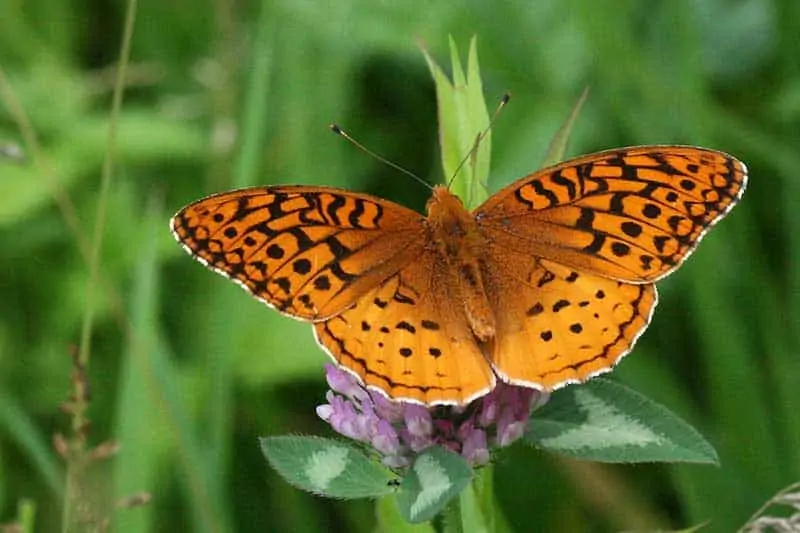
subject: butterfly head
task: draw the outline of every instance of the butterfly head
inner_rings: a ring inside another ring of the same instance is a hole
[[[460,198],[454,194],[444,185],[436,185],[431,196],[426,205],[426,210],[430,219],[452,218],[452,216],[448,217],[448,215],[462,212],[466,212],[464,205]]]

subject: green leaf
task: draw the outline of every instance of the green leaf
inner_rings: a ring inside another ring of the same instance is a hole
[[[543,161],[543,167],[554,165],[564,160],[567,146],[572,129],[576,121],[581,109],[587,98],[589,90],[587,86],[584,90],[567,118],[551,141],[550,145]]]
[[[395,478],[389,469],[373,461],[352,445],[340,441],[310,436],[279,436],[260,439],[262,451],[273,468],[292,485],[315,494],[335,498],[349,499],[377,497],[391,493],[395,490],[391,483]]]
[[[463,458],[455,453],[436,446],[427,449],[418,456],[402,482],[397,497],[397,503],[401,514],[408,522],[415,523],[426,521],[431,519],[444,509],[446,505],[466,487],[472,478],[473,471]]]
[[[476,39],[472,38],[470,47],[466,77],[462,69],[454,41],[450,39],[451,58],[453,74],[452,82],[424,49],[423,51],[436,86],[440,144],[445,178],[449,180],[454,177],[451,190],[464,201],[467,208],[472,208],[487,198],[486,183],[489,174],[491,145],[491,136],[488,132],[481,140],[477,149],[473,150],[480,134],[484,132],[489,125],[489,115],[485,105],[478,61]],[[460,167],[468,156],[469,160]]]
[[[478,497],[474,484],[469,484],[461,493],[459,497],[459,502],[461,529],[464,533],[483,533],[491,531],[488,524],[488,518],[485,514]]]
[[[479,533],[487,531],[495,533],[503,533],[511,531],[495,497],[494,490],[494,466],[490,463],[476,472],[471,484],[461,493],[459,500],[460,504],[460,517],[464,533]]]
[[[585,384],[567,387],[553,394],[548,404],[534,412],[525,436],[526,440],[543,448],[576,458],[607,462],[686,462],[719,464],[717,454],[708,442],[693,428],[661,405],[626,387],[606,379],[595,379]]]
[[[385,497],[379,499],[376,503],[376,532],[397,533],[436,533],[436,529],[428,522],[416,524],[408,523],[400,513],[394,498]]]

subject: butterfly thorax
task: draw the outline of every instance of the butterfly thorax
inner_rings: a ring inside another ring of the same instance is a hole
[[[474,218],[464,206],[460,199],[443,186],[437,186],[427,204],[428,222],[431,240],[435,245],[440,258],[446,265],[451,289],[459,292],[458,297],[463,303],[464,310],[473,333],[483,342],[495,336],[495,319],[486,294],[481,266],[483,254],[487,248],[485,239]]]

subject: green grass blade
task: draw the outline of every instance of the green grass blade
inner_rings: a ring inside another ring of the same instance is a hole
[[[554,165],[564,160],[566,153],[568,144],[573,127],[588,96],[589,90],[587,86],[584,90],[574,106],[570,114],[554,136],[543,161],[542,167]]]
[[[159,284],[157,245],[164,225],[159,224],[162,212],[158,202],[152,200],[143,220],[149,230],[145,234],[150,236],[139,245],[139,260],[135,269],[130,313],[131,331],[128,344],[124,354],[117,400],[117,425],[115,433],[122,448],[114,464],[114,494],[117,501],[131,494],[146,490],[155,494],[157,499],[161,484],[159,477],[162,459],[168,454],[171,442],[167,420],[162,414],[154,373],[154,358],[158,357],[158,335],[157,328]],[[154,507],[150,505],[135,510],[118,513],[115,527],[117,531],[134,533],[153,530],[154,522]],[[165,380],[174,379],[178,376],[165,376]]]
[[[4,392],[0,392],[0,427],[5,438],[17,445],[35,466],[38,474],[53,493],[61,495],[63,493],[64,481],[63,468],[54,453],[49,438],[41,433],[35,422],[24,410],[15,399]]]
[[[275,32],[274,19],[269,8],[271,3],[266,0],[261,3],[260,15],[256,28],[256,38],[250,52],[250,68],[246,69],[249,74],[245,90],[244,105],[240,116],[242,126],[240,142],[240,150],[234,166],[233,179],[233,187],[239,188],[258,184],[258,173],[261,166],[267,135],[269,129],[267,120],[270,98],[270,81],[272,73],[272,51]]]

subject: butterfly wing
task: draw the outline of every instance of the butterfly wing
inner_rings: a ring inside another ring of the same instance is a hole
[[[474,213],[484,233],[507,249],[549,259],[582,271],[634,283],[653,282],[669,274],[693,251],[704,234],[737,203],[746,185],[747,173],[745,165],[727,154],[702,148],[674,146],[646,146],[607,151],[574,159],[534,173],[504,188],[479,207]]]
[[[171,226],[174,236],[192,256],[211,269],[236,282],[258,299],[286,314],[300,319],[323,320],[340,313],[419,255],[424,246],[423,217],[410,209],[372,196],[324,187],[279,186],[250,188],[214,195],[188,205],[173,217]]]
[[[580,382],[609,370],[633,348],[634,343],[647,326],[657,302],[657,292],[654,284],[632,284],[594,275],[577,272],[560,264],[500,248],[495,246],[490,248],[491,257],[498,258],[487,271],[488,296],[495,311],[497,334],[485,349],[499,378],[509,383],[552,391],[566,384]]]
[[[496,335],[486,348],[496,373],[507,382],[550,390],[610,370],[632,347],[649,322],[658,298],[653,282],[671,273],[695,248],[703,235],[737,203],[746,185],[746,167],[727,154],[699,148],[667,146],[650,146],[609,151],[582,157],[533,173],[498,192],[473,213],[487,242],[485,274],[488,297],[496,315]]]
[[[366,294],[353,306],[329,320],[314,324],[317,340],[338,363],[360,377],[367,386],[397,400],[411,401],[428,405],[463,405],[491,391],[495,384],[495,376],[469,328],[461,303],[452,285],[452,279],[433,250],[427,249],[402,269]]]

